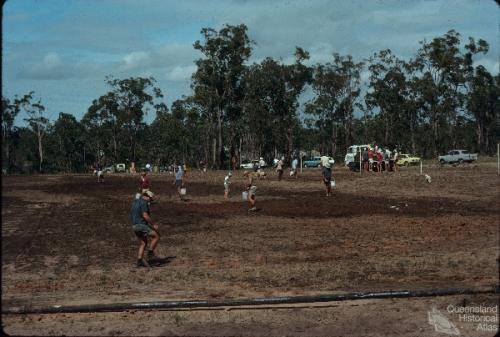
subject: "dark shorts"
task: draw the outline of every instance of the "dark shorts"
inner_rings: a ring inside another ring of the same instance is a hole
[[[175,180],[175,186],[177,187],[181,187],[182,185],[182,180]]]
[[[322,173],[324,180],[325,184],[330,184],[331,179],[332,175],[331,173],[331,169],[330,169],[323,167],[322,169]]]
[[[148,236],[150,236],[151,235],[153,231],[148,225],[142,224],[134,224],[133,227],[135,234],[139,239],[143,240],[147,240]]]

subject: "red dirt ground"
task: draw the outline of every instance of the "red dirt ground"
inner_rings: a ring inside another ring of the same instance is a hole
[[[431,175],[432,183],[428,184],[416,168],[404,168],[398,173],[352,173],[343,168],[333,169],[337,184],[332,197],[325,197],[319,169],[304,170],[297,180],[278,181],[273,171],[268,172],[268,180],[258,181],[257,212],[250,214],[240,196],[245,182],[241,171],[235,172],[229,201],[223,199],[223,172],[189,171],[187,181],[188,201],[180,201],[176,195],[172,174],[152,174],[152,189],[160,198],[152,207],[152,218],[159,222],[162,236],[157,252],[171,260],[167,266],[147,270],[135,268],[137,242],[128,219],[129,208],[138,186],[138,175],[107,175],[104,184],[98,184],[93,175],[6,176],[2,180],[2,307],[25,305],[63,305],[164,300],[246,298],[252,297],[325,294],[341,292],[488,286],[498,285],[498,271],[495,259],[499,256],[499,177],[493,163],[459,167],[425,167],[425,172]],[[496,303],[497,295],[424,299],[355,301],[316,306],[255,309],[168,311],[42,315],[2,315],[4,331],[11,334],[60,335],[223,335],[261,336],[272,335],[310,336],[438,336],[427,320],[427,313],[433,306],[443,311],[451,303]],[[495,334],[477,330],[475,324],[455,320],[456,326],[469,336],[487,336]]]

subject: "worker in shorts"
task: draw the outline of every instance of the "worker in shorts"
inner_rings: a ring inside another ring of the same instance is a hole
[[[377,172],[380,173],[382,172],[382,167],[383,157],[381,149],[380,149],[376,152],[377,166]]]
[[[373,150],[374,149],[370,148],[368,150],[368,157],[369,171],[372,171],[373,169],[373,161],[374,163],[373,157],[374,155]]]
[[[331,196],[331,178],[332,180],[331,165],[329,159],[330,158],[326,156],[322,156],[320,160],[321,160],[322,172],[322,178],[324,185],[325,183],[326,191],[326,196]]]
[[[224,181],[224,198],[227,199],[229,198],[230,187],[232,174],[231,172],[228,172],[228,175],[225,176]]]
[[[246,187],[248,194],[248,199],[250,206],[249,212],[250,211],[252,212],[257,210],[256,205],[255,207],[256,199],[257,186],[253,185],[256,177],[256,173],[254,172],[245,171],[243,175],[248,178],[248,183]]]
[[[183,198],[181,192],[181,188],[185,187],[184,186],[184,174],[183,167],[180,165],[179,165],[176,170],[175,175],[174,185],[176,186],[178,195],[181,200],[183,200]]]
[[[103,170],[102,165],[98,163],[96,166],[96,171],[97,179],[98,183],[104,183],[104,174]]]
[[[397,149],[394,149],[393,153],[392,154],[393,165],[393,169],[396,173],[398,171],[398,167],[397,163],[398,159],[398,153]]]
[[[391,153],[389,149],[387,147],[384,152],[385,169],[387,172],[391,170],[390,165],[390,159]]]
[[[154,195],[150,190],[143,193],[141,197],[133,201],[130,212],[130,219],[132,223],[134,232],[139,241],[139,244],[136,267],[148,267],[155,264],[161,259],[156,256],[154,251],[160,239],[159,228],[158,224],[153,222],[150,215],[150,203],[154,200]],[[144,258],[144,254],[149,240],[150,246],[147,256],[147,262]]]
[[[278,172],[278,179],[280,182],[283,174],[284,159],[286,158],[282,157],[277,163],[276,172]]]
[[[298,160],[299,159],[295,158],[292,160],[291,167],[290,176],[295,178],[296,180],[298,177],[298,171],[297,173],[298,165]]]

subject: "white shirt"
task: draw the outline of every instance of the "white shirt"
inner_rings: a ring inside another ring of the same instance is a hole
[[[325,156],[322,156],[321,159],[321,165],[326,168],[330,168],[331,166],[330,162],[329,161],[329,157]]]

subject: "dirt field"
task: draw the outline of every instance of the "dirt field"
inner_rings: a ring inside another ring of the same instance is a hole
[[[226,172],[187,172],[187,201],[180,201],[176,195],[172,174],[152,174],[152,189],[160,198],[152,207],[152,218],[159,222],[162,235],[158,250],[159,254],[169,258],[170,263],[161,268],[139,269],[135,267],[137,241],[128,219],[129,209],[139,182],[138,175],[106,175],[104,184],[98,184],[93,175],[6,176],[2,178],[2,306],[39,305],[68,305],[169,300],[244,298],[328,294],[344,292],[491,286],[499,283],[496,259],[499,255],[499,177],[494,163],[457,167],[423,167],[432,178],[432,183],[427,183],[416,167],[402,169],[399,173],[359,174],[335,166],[334,173],[337,184],[332,197],[325,197],[319,169],[305,169],[298,179],[277,181],[274,171],[268,171],[269,180],[258,181],[257,212],[249,213],[247,203],[240,199],[245,181],[240,170],[234,173],[230,200],[223,200],[223,178]],[[433,298],[353,301],[317,305],[213,310],[141,311],[105,313],[41,315],[2,315],[3,329],[10,334],[37,335],[93,335],[322,336],[441,336],[428,321],[428,312],[434,307],[446,315],[465,336],[493,336],[495,332],[478,329],[478,323],[460,321],[458,314],[446,312],[449,305],[495,305],[498,295],[476,295]]]

